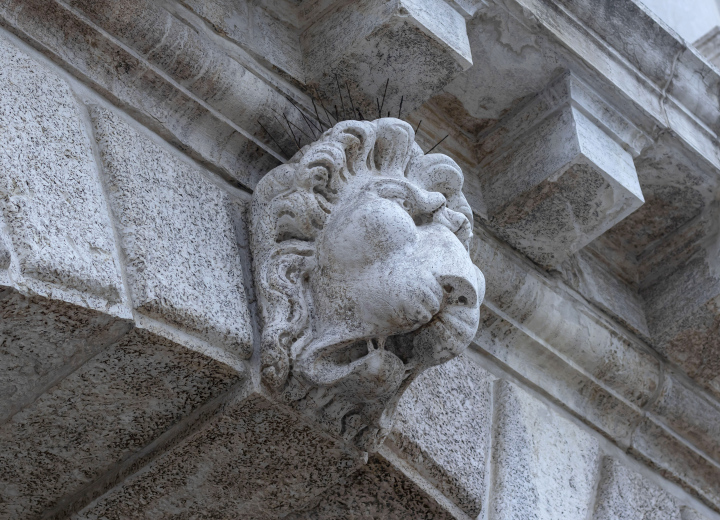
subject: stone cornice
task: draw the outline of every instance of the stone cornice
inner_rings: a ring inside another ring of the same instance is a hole
[[[695,491],[711,505],[720,498],[720,405],[712,397],[658,356],[651,348],[634,335],[615,323],[560,280],[548,276],[480,228],[473,249],[474,260],[487,276],[486,313],[475,343],[477,349],[533,385],[629,452],[659,468],[670,478]]]
[[[567,2],[563,0],[498,0],[493,3],[504,9],[531,32],[539,31],[549,35],[563,46],[567,55],[575,58],[580,66],[590,69],[594,87],[599,88],[606,97],[624,111],[634,124],[655,136],[664,131],[673,133],[715,168],[720,168],[720,154],[717,147],[717,121],[720,116],[717,87],[720,82],[718,70],[707,62],[694,47],[689,45],[640,5],[630,0],[604,0],[600,2]],[[628,35],[634,35],[631,43]]]

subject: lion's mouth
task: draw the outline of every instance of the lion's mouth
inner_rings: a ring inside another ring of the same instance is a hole
[[[445,361],[455,356],[469,344],[477,327],[479,310],[470,308],[445,307],[438,312],[426,323],[413,331],[386,337],[363,338],[343,345],[328,348],[325,353],[318,356],[316,366],[325,370],[331,367],[338,377],[337,382],[350,376],[361,377],[360,371],[367,369],[367,360],[372,357],[378,361],[372,364],[378,372],[369,378],[374,379],[382,373],[386,375],[393,374],[392,379],[399,384],[412,373]],[[377,362],[393,366],[381,367],[377,366]],[[402,366],[402,377],[397,373]],[[379,383],[378,390],[385,385]]]

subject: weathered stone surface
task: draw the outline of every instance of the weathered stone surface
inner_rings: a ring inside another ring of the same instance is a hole
[[[205,402],[229,389],[242,376],[235,370],[212,359],[136,328],[116,344],[95,356],[37,399],[32,405],[17,413],[0,430],[0,518],[34,518],[61,505],[61,499],[80,493],[115,465],[135,453]]]
[[[453,359],[467,347],[477,330],[480,305],[484,295],[484,278],[467,253],[472,236],[471,211],[462,192],[463,174],[456,162],[441,154],[424,154],[414,140],[414,128],[400,119],[384,118],[373,121],[343,121],[261,180],[253,196],[251,232],[256,290],[264,322],[261,358],[263,379],[288,402],[332,433],[353,441],[365,451],[375,451],[389,431],[397,402],[408,385],[425,370]]]
[[[642,291],[646,304],[648,324],[654,339],[659,343],[663,343],[685,329],[679,322],[690,318],[720,294],[720,233],[715,233],[705,238],[691,257],[675,271],[667,274]]]
[[[319,83],[321,92],[337,92],[335,73],[351,85],[355,108],[366,114],[377,114],[376,96],[383,97],[386,80],[390,77],[396,79],[386,93],[382,116],[389,110],[392,116],[397,116],[402,96],[405,113],[411,112],[461,72],[473,65],[464,17],[444,0],[363,0],[349,3],[338,3],[336,8],[322,10],[327,6],[320,4],[320,16],[307,15],[315,21],[303,33],[301,38],[309,82]],[[344,119],[356,119],[347,97],[344,102],[348,111]]]
[[[476,237],[471,248],[472,259],[487,274],[487,288],[486,299],[504,318],[565,361],[580,368],[587,374],[634,406],[642,407],[654,396],[660,383],[660,362],[641,344],[621,331],[582,302],[568,294],[552,280],[521,261],[476,225]]]
[[[649,409],[649,411],[662,417],[662,421],[683,438],[696,446],[720,464],[720,405],[703,395],[698,393],[697,388],[692,388],[686,380],[670,373],[665,375],[663,385],[657,398]]]
[[[183,108],[180,117],[186,121],[177,126],[163,117],[162,124],[180,135],[185,135],[190,128],[196,126],[199,119],[214,119],[216,129],[209,126],[202,129],[207,135],[199,139],[218,133],[202,146],[216,162],[220,159],[230,176],[251,187],[270,169],[277,164],[270,156],[262,157],[258,145],[267,151],[272,141],[259,124],[260,120],[289,151],[296,147],[284,127],[283,118],[277,116],[272,110],[282,113],[293,123],[301,141],[303,137],[298,130],[298,126],[306,131],[302,118],[267,76],[254,73],[245,65],[250,61],[252,70],[259,71],[252,60],[243,59],[243,52],[230,54],[225,46],[218,46],[205,29],[205,21],[198,22],[173,2],[164,2],[164,6],[148,0],[125,0],[121,3],[110,0],[70,0],[69,4],[140,55],[142,65],[169,77],[183,88],[180,95],[188,94],[191,99],[175,101],[171,106],[200,104],[197,108]],[[251,12],[264,13],[262,7],[253,2]],[[277,25],[270,28],[277,34],[282,34],[281,27]],[[280,40],[279,36],[267,35],[271,40]],[[146,99],[137,99],[135,104],[143,103]],[[171,92],[171,84],[162,87]],[[254,26],[259,21],[255,17],[251,22]],[[227,22],[233,24],[233,17],[228,17]],[[261,57],[268,49],[258,51]],[[259,27],[255,34],[265,31]]]
[[[281,3],[278,9],[269,2],[258,3],[247,0],[217,0],[210,2],[199,0],[185,0],[183,4],[208,21],[217,31],[298,79],[304,81],[304,74],[301,48],[299,44],[300,32],[296,13]]]
[[[481,513],[485,501],[488,478],[486,471],[490,454],[490,433],[492,420],[491,395],[491,385],[494,377],[482,369],[465,354],[443,365],[430,369],[420,376],[408,389],[399,402],[395,424],[387,442],[400,458],[404,459],[416,469],[430,482],[452,500],[473,519]]]
[[[619,277],[590,252],[583,250],[572,256],[562,264],[561,268],[568,283],[590,301],[617,319],[645,337],[649,334],[645,316],[644,303],[638,292],[637,288],[631,286]]]
[[[246,397],[242,392],[200,429],[177,444],[151,463],[81,511],[75,518],[81,519],[170,518],[243,518],[282,517],[300,509],[363,465],[360,453],[345,450],[342,445],[321,435],[313,428],[299,420],[297,416],[256,394]]]
[[[417,519],[422,520],[450,520],[455,518],[440,507],[428,496],[383,459],[374,455],[365,467],[353,475],[342,479],[332,488],[319,498],[319,504],[307,512],[293,514],[287,517],[288,520],[328,520],[335,519],[372,520],[380,519],[391,520]]]
[[[631,451],[637,458],[654,467],[659,468],[664,477],[695,490],[700,497],[709,505],[718,511],[720,502],[720,468],[717,463],[712,462],[662,427],[650,420],[644,420],[634,433]]]
[[[472,348],[509,367],[525,379],[541,388],[569,409],[593,425],[620,446],[625,447],[630,445],[633,431],[642,418],[641,414],[635,409],[619,399],[611,392],[574,368],[565,361],[523,332],[493,312],[485,306],[482,310],[482,320]]]
[[[63,289],[76,290],[101,299],[92,306],[103,308],[121,301],[122,288],[108,212],[99,181],[89,135],[83,121],[83,107],[78,103],[66,82],[53,72],[23,52],[5,37],[0,35],[0,140],[3,144],[0,154],[0,210],[18,261],[19,274]]]
[[[131,326],[129,322],[92,310],[61,301],[51,300],[37,296],[26,296],[11,288],[0,286],[0,424],[4,423],[11,415],[33,401],[53,384],[79,367],[98,352],[119,339]]]
[[[689,507],[681,507],[681,520],[709,520],[709,518],[699,513],[693,509]]]
[[[610,457],[605,457],[602,466],[602,472],[596,499],[593,520],[681,520],[679,507],[673,497],[657,486],[649,482],[640,475],[622,465],[616,460]]]
[[[678,323],[676,328],[677,334],[667,341],[659,344],[658,350],[672,362],[680,366],[691,378],[711,392],[715,399],[720,399],[720,297],[717,297],[698,309],[695,314],[686,318]]]
[[[490,223],[505,240],[543,266],[555,265],[582,248],[642,205],[644,201],[631,155],[617,141],[623,142],[635,152],[644,140],[644,135],[572,75],[564,75],[552,83],[532,101],[500,122],[482,141],[479,150],[481,177]]]
[[[695,40],[694,45],[701,54],[717,67],[720,67],[720,26],[716,26],[711,29],[696,41]]]
[[[497,384],[495,396],[496,420],[493,435],[493,465],[494,469],[489,517],[493,520],[510,519],[531,519],[586,518],[594,491],[595,475],[598,470],[599,458],[598,442],[594,437],[511,383],[502,381]]]
[[[718,228],[718,216],[720,212],[715,202],[684,232],[676,233],[654,249],[648,257],[647,275],[641,293],[645,300],[647,315],[653,346],[658,352],[677,365],[688,375],[720,399],[720,351],[718,330],[720,326],[720,235]],[[702,192],[710,191],[703,186]]]
[[[228,107],[209,108],[205,102],[167,78],[165,73],[132,50],[127,49],[115,39],[82,19],[59,3],[42,0],[13,0],[0,6],[0,15],[6,25],[35,42],[37,46],[119,105],[131,107],[134,115],[150,128],[197,160],[212,165],[227,177],[251,186],[267,171],[279,163],[261,144],[268,138],[257,139],[219,113]],[[182,28],[171,46],[178,50],[191,48],[182,44],[182,40],[192,34],[198,53],[173,62],[180,72],[201,72],[208,62],[208,42],[197,40],[197,33],[178,20],[173,20],[168,12],[143,0],[139,0],[130,5],[126,2],[82,2],[78,0],[72,3],[107,31],[126,38],[136,34],[151,48],[163,40],[167,23],[175,29]],[[238,77],[244,75],[254,85],[247,92],[262,93],[278,99],[254,76],[238,70],[239,64],[225,55],[211,77],[208,73],[198,75],[201,85],[217,85],[216,75],[224,75],[226,71],[238,73],[225,78],[223,91],[236,90]],[[244,92],[232,97],[236,107],[251,109],[247,119],[257,126],[257,118],[266,111],[257,112],[256,98]],[[236,103],[238,99],[249,100],[249,105]],[[125,40],[132,49],[135,42]],[[257,133],[262,131],[258,125],[253,131]],[[110,20],[116,25],[104,25]],[[236,65],[227,69],[226,64]]]
[[[249,358],[252,352],[249,314],[243,285],[242,264],[236,233],[236,221],[241,210],[240,203],[203,176],[199,169],[180,159],[139,132],[109,109],[93,106],[91,112],[105,170],[108,196],[121,240],[134,307],[152,317],[161,319],[199,335],[211,343],[243,359]]]
[[[3,236],[1,229],[0,231],[0,269],[7,269],[10,265],[12,259],[10,250],[7,244],[6,240]]]

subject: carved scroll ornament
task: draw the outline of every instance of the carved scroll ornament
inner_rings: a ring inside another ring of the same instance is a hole
[[[371,121],[343,121],[296,154],[289,162],[272,170],[256,187],[252,211],[252,242],[256,285],[263,321],[261,364],[263,381],[292,405],[332,432],[356,443],[362,449],[374,451],[389,431],[397,401],[405,389],[423,370],[454,358],[468,346],[478,328],[480,304],[484,295],[484,276],[471,262],[468,249],[472,233],[472,212],[462,192],[463,176],[460,168],[449,157],[439,154],[424,155],[414,140],[413,128],[399,119],[387,118]]]

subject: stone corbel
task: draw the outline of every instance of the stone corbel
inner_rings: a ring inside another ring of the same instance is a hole
[[[471,261],[469,247],[472,234],[472,212],[462,192],[463,175],[456,163],[442,153],[425,155],[415,142],[412,126],[398,119],[386,118],[373,121],[343,121],[297,153],[289,162],[271,171],[259,183],[253,197],[251,229],[255,284],[263,320],[261,355],[263,381],[282,400],[335,436],[341,437],[366,451],[376,451],[389,432],[398,400],[409,384],[427,368],[449,361],[463,351],[473,339],[479,323],[479,310],[484,294],[484,277]]]
[[[644,201],[633,160],[648,141],[646,136],[572,74],[566,73],[554,81],[531,101],[509,115],[482,138],[479,149],[481,183],[491,226],[508,242],[540,265],[552,267],[579,250],[640,207]]]
[[[375,96],[381,98],[386,94],[382,115],[397,117],[402,96],[403,113],[408,113],[428,99],[460,73],[472,65],[470,46],[466,28],[466,17],[470,12],[458,2],[441,0],[363,0],[348,2],[338,2],[328,11],[310,15],[310,22],[301,37],[306,73],[306,83],[316,85],[319,90],[339,105],[335,74],[339,77],[343,97],[347,95],[345,80],[352,91],[353,107],[345,97],[346,119],[357,119],[359,111],[367,117],[376,117],[378,109]],[[390,84],[385,94],[384,87],[388,79]]]

